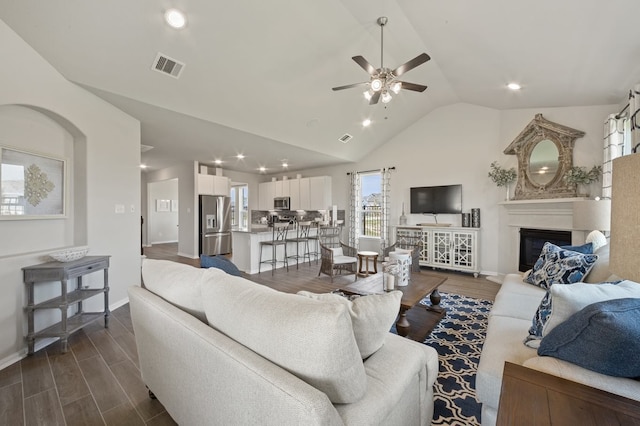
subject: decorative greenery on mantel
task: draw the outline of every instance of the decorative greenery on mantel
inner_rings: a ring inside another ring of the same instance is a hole
[[[516,180],[517,174],[515,168],[505,169],[500,166],[497,161],[491,162],[490,169],[488,175],[492,180],[498,187],[507,186]]]
[[[571,184],[575,184],[588,185],[594,182],[599,181],[602,174],[602,167],[597,165],[592,167],[588,172],[585,167],[577,166],[571,167],[565,174],[563,178],[567,183]]]

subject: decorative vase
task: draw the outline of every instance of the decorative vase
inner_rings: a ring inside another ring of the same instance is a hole
[[[505,185],[506,189],[506,196],[505,201],[509,201],[510,199],[510,185],[508,184]]]
[[[406,225],[407,223],[407,218],[405,215],[404,206],[404,202],[402,205],[402,213],[399,219],[399,224],[402,225]]]
[[[472,208],[471,211],[471,223],[473,228],[480,228],[480,209],[478,208]]]

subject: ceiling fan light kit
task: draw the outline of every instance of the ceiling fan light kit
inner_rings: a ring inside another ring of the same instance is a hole
[[[398,80],[399,76],[430,60],[429,54],[423,53],[414,58],[393,70],[385,67],[383,62],[384,54],[384,27],[389,20],[385,17],[379,17],[377,23],[381,29],[381,63],[380,68],[374,68],[363,56],[355,56],[351,58],[366,71],[370,76],[370,80],[366,82],[352,84],[331,88],[336,91],[361,86],[369,86],[363,93],[365,99],[368,100],[370,105],[377,104],[380,100],[386,104],[392,100],[393,94],[397,94],[403,89],[420,92],[422,92],[428,87],[418,84],[405,82]]]

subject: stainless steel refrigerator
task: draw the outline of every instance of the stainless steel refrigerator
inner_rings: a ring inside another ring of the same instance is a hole
[[[232,246],[231,227],[231,208],[230,197],[224,196],[199,195],[199,202],[200,240],[199,248],[200,254],[211,255],[226,254],[231,253]]]

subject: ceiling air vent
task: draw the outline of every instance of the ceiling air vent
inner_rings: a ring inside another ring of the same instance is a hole
[[[152,69],[157,71],[171,76],[177,79],[184,68],[185,64],[180,62],[165,55],[161,53],[158,53],[155,59],[153,64]]]
[[[347,133],[346,133],[338,139],[340,142],[345,143],[349,142],[353,137],[353,136]]]

